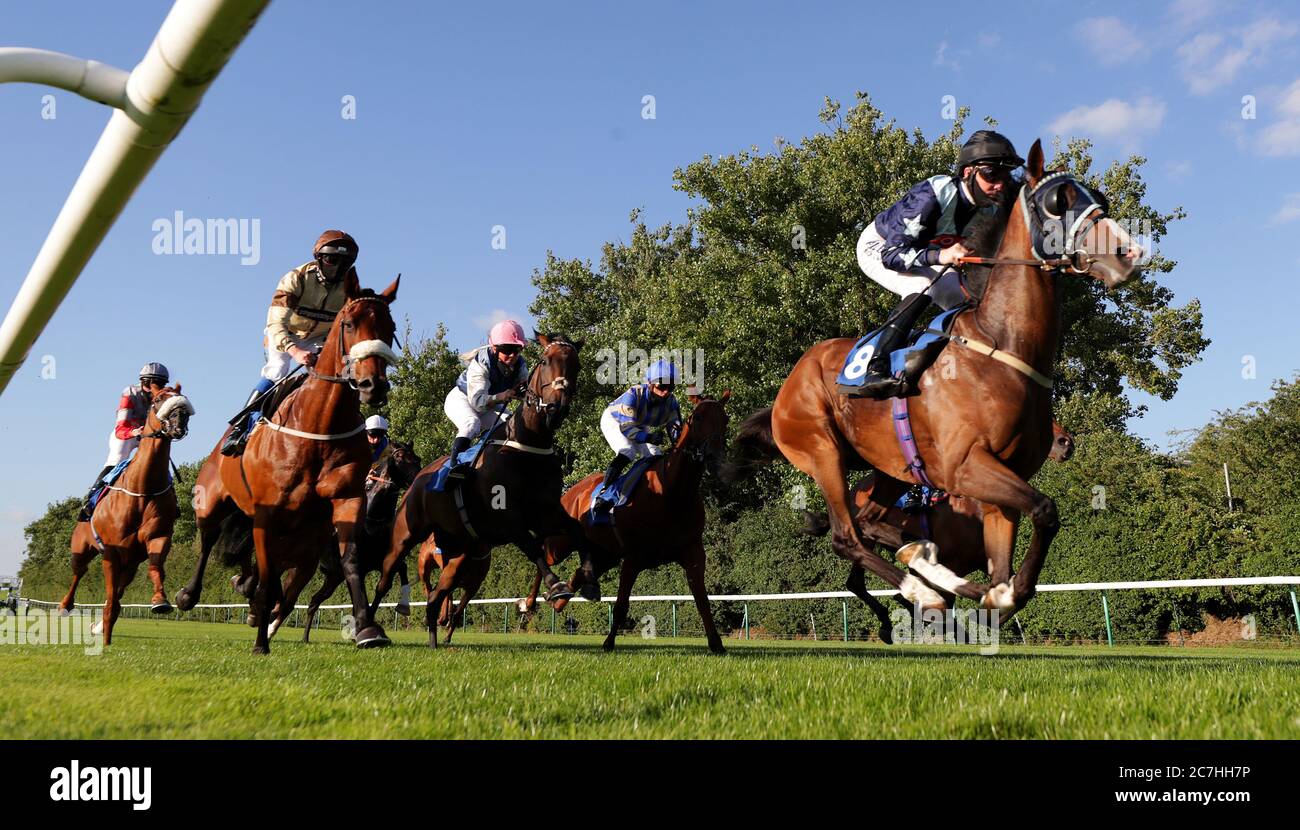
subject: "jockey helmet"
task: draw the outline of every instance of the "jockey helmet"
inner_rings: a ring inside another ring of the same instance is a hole
[[[959,171],[966,167],[983,162],[1011,168],[1019,167],[1025,162],[1017,153],[1011,141],[1001,134],[991,130],[979,130],[972,134],[960,151],[956,166]]]
[[[321,234],[314,246],[313,254],[325,282],[332,284],[345,277],[357,258],[358,247],[354,239],[347,233],[337,230],[328,230]]]
[[[493,346],[512,345],[522,348],[526,345],[524,330],[518,322],[511,320],[504,320],[495,324],[489,332],[489,344]]]
[[[662,359],[650,364],[645,374],[645,382],[660,385],[675,385],[678,381],[678,373],[674,364],[670,360]]]
[[[387,419],[380,415],[372,415],[367,418],[365,422],[365,430],[368,432],[378,430],[387,431],[389,428],[389,423]]]
[[[166,384],[169,379],[169,373],[167,369],[163,364],[155,362],[145,364],[140,370],[139,376],[142,381],[147,380],[152,380],[160,384]]]

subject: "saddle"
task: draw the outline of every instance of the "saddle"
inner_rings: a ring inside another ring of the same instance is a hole
[[[482,452],[488,440],[495,432],[506,424],[508,419],[504,419],[491,429],[480,433],[470,447],[461,453],[455,459],[448,457],[429,479],[426,485],[426,490],[432,492],[444,492],[449,474],[454,468],[465,465],[472,465]]]
[[[627,503],[644,473],[657,457],[640,458],[632,464],[606,488],[603,483],[592,490],[588,508],[593,524],[611,524],[613,509],[623,506]],[[608,491],[611,506],[609,510],[601,511],[593,510],[598,499]]]
[[[101,479],[101,485],[92,496],[89,503],[88,512],[93,513],[98,502],[111,485],[118,479],[134,457],[137,450],[132,450],[128,458],[120,462]]]
[[[270,418],[290,396],[304,384],[308,377],[306,371],[293,376],[275,388],[264,402],[262,408],[262,418]]]
[[[934,362],[949,342],[951,327],[961,312],[967,310],[968,305],[961,304],[936,316],[926,328],[915,330],[909,339],[908,345],[898,348],[890,355],[891,373],[896,376],[902,375],[910,389],[917,389],[921,376]],[[868,374],[867,367],[877,347],[883,330],[883,326],[862,337],[849,352],[836,380],[837,385],[850,388],[860,387]]]

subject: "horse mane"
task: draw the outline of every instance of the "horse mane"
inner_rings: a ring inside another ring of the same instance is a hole
[[[996,210],[977,213],[963,231],[964,243],[974,256],[995,258],[1010,217],[1024,183],[1020,182],[1014,187],[1005,187],[995,202]],[[978,300],[982,298],[992,267],[983,265],[969,265],[964,267],[963,280],[967,291]]]

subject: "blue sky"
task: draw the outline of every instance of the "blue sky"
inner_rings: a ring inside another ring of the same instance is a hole
[[[971,4],[753,3],[353,4],[275,0],[207,96],[203,106],[144,183],[0,400],[5,475],[0,478],[0,573],[15,572],[22,552],[21,528],[53,501],[82,491],[103,460],[118,394],[146,360],[165,361],[199,409],[190,438],[174,449],[180,462],[202,457],[258,376],[265,309],[279,275],[309,258],[312,240],[326,227],[342,227],[357,236],[363,284],[383,288],[398,271],[404,275],[396,311],[424,333],[445,321],[457,347],[480,343],[487,324],[504,312],[527,321],[531,272],[550,249],[563,257],[598,258],[601,242],[629,235],[628,212],[637,207],[651,224],[683,220],[688,201],[670,188],[673,169],[695,160],[810,134],[825,95],[848,102],[860,88],[889,116],[932,137],[949,128],[941,116],[943,95],[995,118],[1020,147],[1059,133],[1092,137],[1100,164],[1135,151],[1147,156],[1148,201],[1164,211],[1181,204],[1188,211],[1161,246],[1180,265],[1167,281],[1180,303],[1200,297],[1211,345],[1169,403],[1135,395],[1151,411],[1130,426],[1146,440],[1167,447],[1169,430],[1199,427],[1217,411],[1267,397],[1269,382],[1300,370],[1288,298],[1300,269],[1300,182],[1300,11],[1285,3],[1179,1],[1172,3],[1007,3],[969,23]],[[0,299],[8,306],[110,112],[63,91],[7,84],[0,91],[0,224],[5,233]],[[0,2],[0,45],[42,47],[131,68],[143,55],[170,3]],[[155,255],[153,223],[180,210],[188,217],[258,219],[261,262],[242,266],[239,257]],[[641,118],[644,95],[655,95],[656,119]],[[506,250],[491,247],[496,224],[506,227]],[[356,119],[341,118],[344,96],[355,96]],[[56,118],[42,118],[45,94],[54,94]],[[53,356],[56,376],[40,377],[45,355]],[[1246,95],[1255,96],[1255,118],[1242,118]],[[1242,377],[1245,357],[1254,360],[1255,378]]]

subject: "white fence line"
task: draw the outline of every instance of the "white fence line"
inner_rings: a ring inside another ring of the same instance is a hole
[[[1188,588],[1273,585],[1282,586],[1300,586],[1300,576],[1268,576],[1262,577],[1223,578],[1046,584],[1037,585],[1037,592],[1101,591],[1170,588]],[[856,598],[848,590],[798,593],[707,595],[711,602],[759,602],[764,601]],[[694,602],[694,597],[690,595],[646,595],[629,597],[629,602]],[[510,603],[515,605],[522,597],[508,598],[481,598],[471,600],[471,604],[489,605]],[[198,604],[194,609],[248,608],[248,603]],[[898,590],[871,590],[870,595],[877,597],[886,597],[898,594]],[[351,610],[351,604],[320,605],[321,610]],[[38,600],[25,600],[29,603],[54,607],[58,603]],[[149,604],[123,604],[122,608],[150,608]],[[381,603],[381,608],[394,608],[397,602]],[[602,597],[598,602],[614,602],[616,597]],[[309,606],[305,604],[296,604],[295,609],[306,610]],[[583,598],[575,596],[570,602],[588,602]]]

